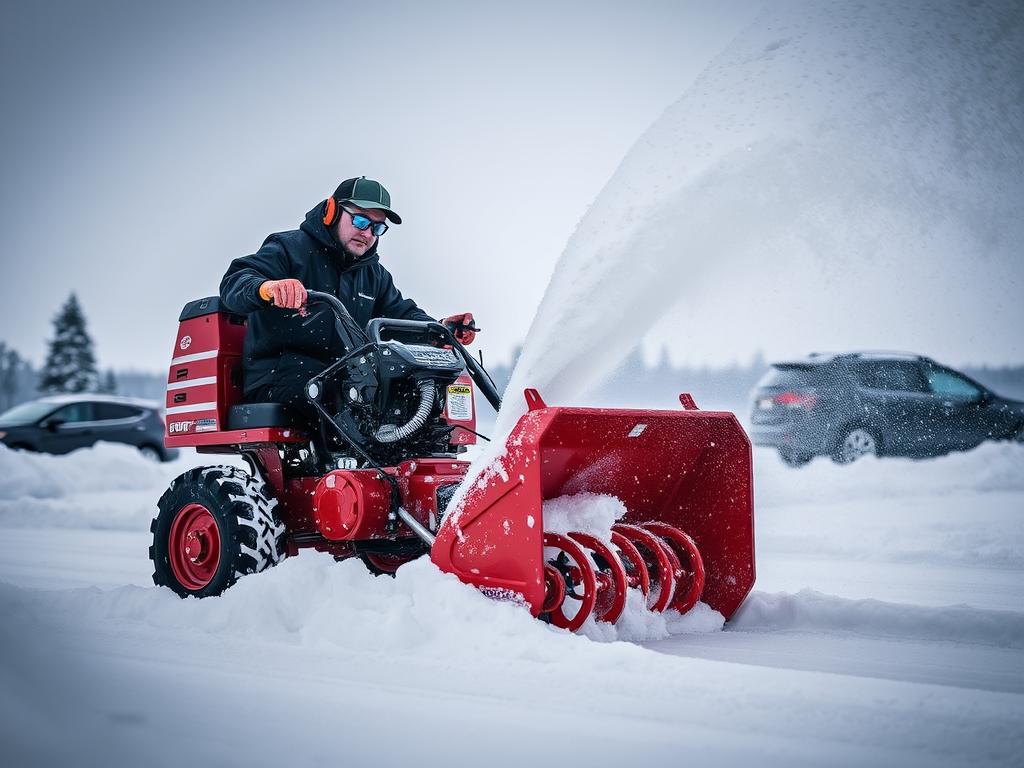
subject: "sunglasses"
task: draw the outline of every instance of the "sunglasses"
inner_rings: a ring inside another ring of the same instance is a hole
[[[373,235],[378,237],[384,234],[388,229],[388,224],[381,222],[374,222],[366,216],[352,211],[346,208],[342,209],[350,215],[354,227],[360,231],[370,229]]]

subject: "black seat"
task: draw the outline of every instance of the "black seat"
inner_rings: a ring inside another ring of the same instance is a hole
[[[274,427],[292,427],[297,423],[285,405],[280,403],[247,403],[229,407],[227,429],[233,430]]]

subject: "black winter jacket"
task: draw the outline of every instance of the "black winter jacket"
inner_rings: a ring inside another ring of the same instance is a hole
[[[366,254],[353,261],[323,223],[324,203],[308,212],[299,229],[269,235],[255,254],[233,260],[220,284],[220,298],[227,309],[249,317],[244,346],[244,389],[247,394],[258,388],[314,375],[344,354],[344,347],[335,329],[333,313],[324,305],[312,305],[310,317],[301,318],[295,310],[272,307],[259,296],[258,288],[265,280],[297,278],[306,288],[330,293],[341,299],[361,328],[372,318],[381,317],[433,321],[413,300],[404,298],[387,270],[379,262],[376,243]]]

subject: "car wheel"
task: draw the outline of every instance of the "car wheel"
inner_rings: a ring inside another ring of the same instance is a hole
[[[144,445],[139,447],[139,451],[142,456],[148,460],[158,463],[163,461],[163,457],[160,451],[156,447],[149,445]]]
[[[849,464],[867,455],[877,456],[878,450],[877,440],[871,432],[862,427],[855,427],[846,432],[837,445],[832,457],[833,461],[839,464]]]
[[[153,580],[156,585],[168,587],[181,597],[206,597],[220,594],[243,575],[263,571],[285,558],[285,527],[276,512],[277,501],[270,497],[263,482],[232,466],[197,467],[176,478],[158,502],[158,512],[152,523],[153,543],[148,552],[154,566]]]
[[[810,462],[813,457],[789,450],[780,450],[779,454],[782,461],[787,467],[798,468],[804,466]]]

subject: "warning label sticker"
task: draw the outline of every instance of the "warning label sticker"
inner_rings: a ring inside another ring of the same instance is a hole
[[[473,419],[473,405],[472,388],[466,385],[458,384],[452,384],[447,387],[447,418],[451,420],[467,421]]]

